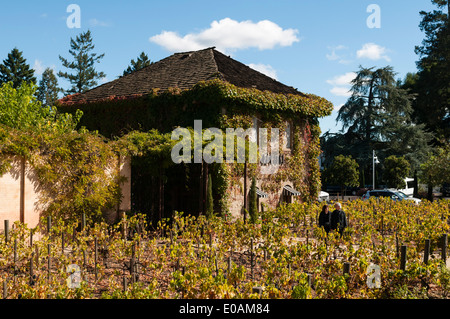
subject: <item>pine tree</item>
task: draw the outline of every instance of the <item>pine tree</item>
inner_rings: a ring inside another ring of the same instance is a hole
[[[151,62],[145,52],[141,52],[140,56],[138,57],[136,61],[133,58],[130,63],[131,63],[125,71],[124,69],[123,76],[124,76],[141,69],[154,63],[152,62]]]
[[[37,96],[38,100],[42,102],[42,104],[46,106],[50,106],[50,107],[54,105],[58,98],[58,93],[62,91],[58,86],[58,81],[56,77],[51,68],[46,68],[42,75],[42,77],[39,83],[39,86],[37,90]]]
[[[106,75],[102,72],[97,72],[95,69],[94,64],[99,62],[104,56],[104,54],[96,55],[98,54],[90,52],[95,48],[90,30],[87,31],[77,36],[75,40],[71,38],[70,45],[71,49],[68,51],[73,57],[73,61],[69,62],[70,61],[60,56],[59,57],[63,66],[74,71],[74,73],[70,74],[66,72],[58,72],[58,76],[69,80],[72,86],[67,92],[68,94],[77,93],[82,93],[97,85],[97,80],[105,77]]]
[[[36,83],[36,79],[34,76],[34,70],[26,63],[26,59],[22,56],[23,52],[18,50],[17,48],[14,48],[0,66],[0,83],[12,82],[14,88],[18,88],[24,80],[26,82]]]

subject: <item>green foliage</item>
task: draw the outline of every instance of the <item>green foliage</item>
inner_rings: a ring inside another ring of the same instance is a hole
[[[358,170],[359,166],[357,162],[350,156],[339,155],[335,157],[333,162],[331,166],[327,167],[324,172],[324,180],[331,185],[339,185],[342,189],[346,186],[358,186],[359,178],[359,172]]]
[[[19,88],[14,88],[11,82],[3,84],[0,88],[0,123],[14,129],[26,130],[30,129],[37,130],[52,130],[61,132],[72,131],[77,126],[78,122],[82,115],[82,112],[78,110],[73,114],[60,114],[46,106],[42,106],[41,102],[37,101],[35,95],[36,85],[29,83],[23,83]]]
[[[143,68],[152,64],[154,62],[151,62],[145,52],[141,52],[141,53],[137,59],[136,58],[136,62],[133,58],[130,63],[131,63],[123,73],[123,76],[130,74]]]
[[[73,85],[67,92],[70,93],[81,93],[97,85],[97,80],[105,77],[106,75],[102,72],[97,72],[94,67],[94,64],[99,62],[104,56],[104,54],[96,55],[98,54],[90,52],[95,48],[90,30],[82,33],[75,38],[75,40],[71,38],[70,45],[71,49],[69,51],[73,58],[71,62],[65,58],[59,56],[63,66],[74,71],[75,72],[71,74],[67,72],[58,72],[58,76],[65,78]]]
[[[16,48],[14,48],[0,66],[0,84],[8,82],[12,82],[14,88],[19,87],[23,82],[36,83],[36,79],[34,76],[34,70],[30,68],[29,64],[26,63],[26,59],[22,55],[23,53]]]
[[[394,188],[404,188],[404,178],[408,177],[410,165],[406,159],[402,157],[397,157],[392,155],[384,160],[384,169],[383,176],[384,174],[384,179],[389,187]]]
[[[437,149],[434,154],[430,154],[428,159],[421,167],[421,180],[426,183],[430,183],[433,185],[441,185],[450,181],[450,144],[447,144]]]

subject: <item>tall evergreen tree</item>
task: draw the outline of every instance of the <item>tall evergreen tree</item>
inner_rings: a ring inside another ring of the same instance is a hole
[[[129,66],[128,66],[126,70],[124,70],[123,75],[124,76],[141,69],[152,64],[153,64],[145,53],[146,52],[141,52],[141,53],[137,59],[136,60],[132,59]]]
[[[75,38],[75,40],[71,38],[70,45],[71,49],[69,51],[73,58],[72,62],[60,56],[59,57],[64,67],[73,70],[74,73],[62,72],[58,72],[58,76],[69,80],[72,86],[67,92],[68,94],[77,93],[82,93],[97,85],[97,79],[100,79],[106,76],[105,73],[96,71],[94,65],[97,61],[98,64],[105,54],[96,55],[98,54],[90,52],[95,48],[90,30],[86,31],[87,32],[82,33]]]
[[[51,68],[46,68],[42,75],[42,77],[39,83],[39,86],[37,90],[37,96],[38,100],[42,102],[42,104],[46,106],[50,106],[50,107],[54,105],[58,98],[58,93],[62,91],[58,86],[58,81],[56,77]]]
[[[417,122],[422,123],[436,135],[436,141],[450,139],[450,28],[450,0],[430,0],[439,8],[430,12],[421,11],[422,20],[419,26],[421,30],[425,33],[425,38],[420,46],[416,46],[415,51],[421,58],[417,63],[418,71],[418,77],[413,88],[417,94],[417,98],[413,104],[414,110],[414,116]],[[447,8],[447,13],[443,12]]]
[[[34,76],[34,70],[27,64],[26,59],[22,56],[23,52],[18,50],[17,48],[14,48],[0,66],[0,83],[12,82],[14,88],[18,88],[22,83],[23,81],[27,82],[36,83],[36,79]]]

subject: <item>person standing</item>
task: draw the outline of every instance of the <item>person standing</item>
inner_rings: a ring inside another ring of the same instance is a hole
[[[330,216],[329,209],[328,205],[324,205],[322,208],[322,210],[319,216],[319,226],[323,227],[327,234],[329,233],[330,229],[330,224],[331,220]]]
[[[342,209],[342,205],[338,202],[337,201],[334,206],[335,210],[331,213],[330,228],[332,230],[337,230],[339,233],[341,237],[342,237],[344,229],[346,228],[347,224],[346,216],[344,211]]]

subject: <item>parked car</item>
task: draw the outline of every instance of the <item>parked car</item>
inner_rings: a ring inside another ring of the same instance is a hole
[[[367,192],[363,195],[362,199],[368,199],[372,197],[377,197],[375,198],[384,197],[388,197],[395,201],[399,201],[404,200],[412,201],[416,204],[420,203],[421,201],[422,200],[416,198],[407,196],[407,195],[400,191],[387,189],[382,189],[377,190],[371,190]]]
[[[450,197],[450,183],[444,183],[442,186],[441,192],[443,197]]]
[[[404,188],[399,189],[398,191],[400,191],[409,197],[412,197],[414,193],[414,178],[408,178],[408,177],[404,179]]]
[[[318,197],[318,201],[320,202],[329,201],[329,193],[322,191],[321,190]]]

